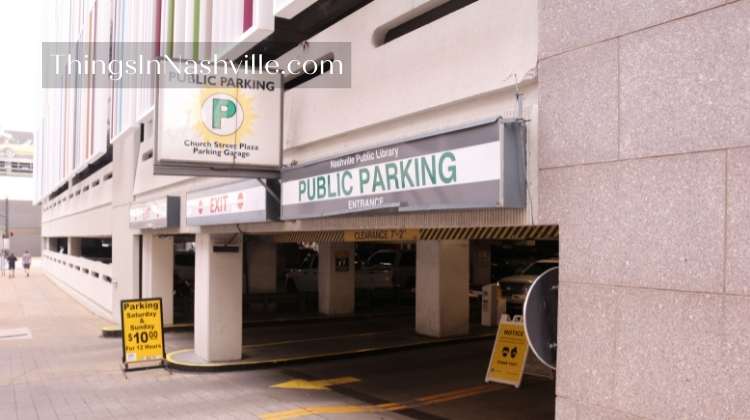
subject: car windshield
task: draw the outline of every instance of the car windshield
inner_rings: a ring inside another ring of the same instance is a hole
[[[391,251],[378,251],[371,255],[368,260],[367,263],[368,266],[386,265],[389,266],[393,265],[395,258],[396,253]]]
[[[306,253],[303,259],[301,266],[302,269],[316,269],[318,264],[317,253],[313,252],[309,252],[307,253]]]
[[[547,270],[554,267],[558,267],[558,264],[553,262],[536,262],[530,266],[525,270],[524,270],[523,274],[532,275],[537,275],[541,274]]]

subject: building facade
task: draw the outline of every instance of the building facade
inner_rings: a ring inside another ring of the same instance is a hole
[[[320,51],[329,43],[347,42],[350,53],[349,88],[315,87],[285,79],[282,116],[283,167],[279,181],[154,174],[156,92],[147,86],[98,88],[80,85],[47,90],[44,123],[38,150],[37,189],[42,207],[43,264],[52,279],[95,312],[117,323],[120,299],[159,295],[164,301],[166,323],[174,323],[175,244],[187,236],[194,250],[195,355],[208,362],[241,359],[243,295],[277,291],[277,247],[283,243],[315,244],[318,254],[318,309],[325,314],[351,314],[355,303],[355,242],[364,238],[410,243],[416,249],[415,331],[438,338],[469,332],[469,289],[481,270],[479,285],[492,280],[487,264],[476,263],[489,253],[482,240],[559,241],[561,275],[557,391],[557,418],[743,417],[750,378],[738,368],[750,348],[750,333],[741,316],[750,303],[744,281],[748,214],[744,197],[748,136],[748,60],[750,1],[623,2],[386,0],[339,2],[327,0],[199,1],[181,0],[137,2],[92,0],[66,3],[51,11],[52,41],[137,42],[156,44],[153,54],[195,58],[210,55],[213,43],[222,43],[221,54],[236,59],[256,44],[283,63],[297,58],[335,56],[337,51]]]
[[[7,130],[0,130],[0,232],[6,240],[0,245],[0,249],[6,249],[18,256],[28,251],[34,256],[41,256],[41,208],[33,203],[34,195],[34,181],[32,177],[34,162],[34,134],[30,132]]]

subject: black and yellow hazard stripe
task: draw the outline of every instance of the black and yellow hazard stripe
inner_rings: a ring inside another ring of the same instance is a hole
[[[468,227],[436,228],[425,228],[419,229],[418,240],[557,240],[559,236],[558,225],[525,225],[522,226]],[[279,242],[294,242],[298,243],[323,242],[345,242],[345,231],[314,231],[312,232],[287,232],[274,235],[274,241]]]
[[[476,239],[499,240],[557,240],[559,235],[558,226],[554,225],[539,225],[535,226],[528,225],[524,226],[484,227],[462,228],[429,228],[420,230],[420,240],[453,240]]]
[[[344,231],[313,231],[311,232],[287,232],[274,235],[274,241],[278,242],[297,243],[324,242],[344,242]]]

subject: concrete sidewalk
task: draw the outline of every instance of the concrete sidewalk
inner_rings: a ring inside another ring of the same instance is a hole
[[[32,276],[27,278],[17,269],[17,278],[0,277],[0,330],[20,328],[29,328],[31,339],[0,339],[0,419],[73,418],[85,417],[96,418],[110,417],[114,414],[127,415],[129,400],[135,398],[149,400],[156,398],[134,386],[137,382],[171,380],[167,372],[155,370],[141,373],[136,380],[126,381],[119,367],[120,349],[116,342],[97,337],[96,331],[103,322],[58,288],[36,269],[32,269]],[[128,386],[131,397],[113,390],[119,386]],[[116,393],[118,398],[111,398]]]
[[[150,418],[253,418],[263,412],[293,408],[294,404],[280,403],[269,386],[274,383],[289,379],[277,372],[254,373],[255,386],[242,385],[248,378],[229,373],[206,375],[185,373],[171,374],[162,369],[157,369],[128,373],[127,379],[120,370],[121,350],[120,340],[100,337],[98,333],[104,320],[92,314],[57,287],[36,269],[30,277],[0,278],[0,330],[27,328],[31,331],[31,339],[0,339],[0,419],[61,419]]]
[[[529,377],[526,390],[498,385],[484,385],[482,380],[492,342],[487,340],[441,347],[440,351],[410,350],[393,354],[298,365],[292,370],[275,368],[253,371],[212,373],[168,372],[162,369],[131,372],[125,377],[120,370],[121,346],[119,339],[103,338],[99,334],[103,320],[92,314],[35,270],[32,277],[0,278],[0,331],[0,370],[0,419],[183,419],[228,419],[275,418],[282,414],[286,418],[435,418],[462,418],[470,412],[472,417],[490,419],[547,418],[552,409],[555,383]],[[324,379],[356,376],[359,382],[323,391],[292,390],[274,387],[290,381]],[[250,334],[249,345],[260,348],[290,334],[282,328],[267,327],[264,333]],[[167,336],[167,352],[191,345],[192,333],[172,333]],[[300,339],[309,339],[322,331],[307,325],[297,330]],[[544,403],[525,403],[537,411],[526,411],[523,404],[512,407],[503,401],[534,401],[538,399]],[[357,334],[363,325],[339,325],[342,334]],[[376,335],[388,330],[387,322],[375,327]],[[17,333],[28,328],[30,339]],[[413,401],[436,401],[427,405]],[[341,414],[343,406],[351,414]],[[391,408],[376,411],[381,405]]]

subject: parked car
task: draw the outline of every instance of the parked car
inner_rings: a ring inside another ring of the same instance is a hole
[[[522,315],[523,307],[528,289],[536,278],[541,274],[551,268],[558,267],[560,261],[556,258],[542,259],[534,262],[523,268],[519,274],[505,277],[500,279],[499,284],[502,294],[507,300],[507,311],[511,316],[516,315]]]
[[[356,287],[359,289],[389,289],[393,288],[402,289],[411,289],[415,287],[416,269],[416,253],[412,250],[388,249],[383,249],[375,252],[368,258],[362,268],[356,271]]]
[[[0,134],[0,156],[10,159],[17,158],[33,158],[34,150],[33,142],[27,139],[17,139],[10,135],[6,134]]]
[[[296,267],[289,269],[285,274],[285,287],[287,292],[317,292],[318,262],[318,253],[313,250],[306,250],[301,259],[301,263]]]
[[[389,289],[398,288],[409,289],[414,287],[416,274],[415,263],[415,251],[392,249],[381,249],[370,255],[362,265],[355,254],[355,283],[357,289]],[[318,292],[318,255],[316,251],[309,250],[302,259],[302,263],[297,267],[288,270],[285,275],[286,291],[313,292]]]

